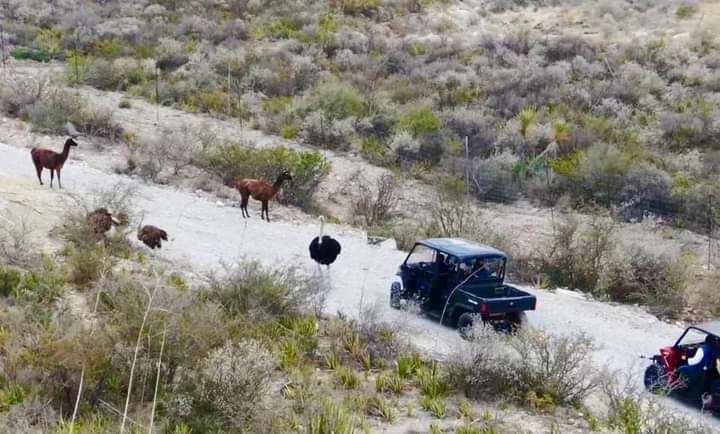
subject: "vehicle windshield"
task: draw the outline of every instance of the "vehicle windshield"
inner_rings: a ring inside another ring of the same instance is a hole
[[[690,328],[676,345],[681,346],[687,346],[700,344],[704,343],[708,334],[697,329]]]
[[[411,266],[420,264],[425,263],[433,263],[435,260],[435,250],[429,248],[429,247],[420,244],[416,244],[406,261],[406,264]]]
[[[471,279],[475,280],[490,279],[490,278],[494,279],[501,278],[503,274],[504,260],[501,258],[474,258],[465,260],[458,265],[458,270],[466,276],[466,277],[474,273],[473,277]]]

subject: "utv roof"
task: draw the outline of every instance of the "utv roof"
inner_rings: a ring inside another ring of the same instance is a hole
[[[420,241],[418,243],[428,247],[454,256],[462,260],[478,257],[496,258],[499,257],[505,258],[508,256],[505,253],[492,247],[479,244],[463,239],[457,238],[434,238]]]
[[[693,325],[692,327],[706,332],[713,335],[720,337],[720,320],[716,320],[712,321],[709,321]]]

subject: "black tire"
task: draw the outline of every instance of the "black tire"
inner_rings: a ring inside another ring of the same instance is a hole
[[[651,392],[657,392],[662,391],[665,387],[665,373],[663,368],[657,364],[654,363],[646,368],[644,375],[644,385],[646,389]]]
[[[391,293],[390,300],[390,307],[394,309],[400,309],[401,307],[401,300],[399,296],[393,295]]]
[[[519,330],[527,325],[527,316],[525,312],[518,312],[512,313],[507,315],[507,320],[509,324],[509,333],[513,334],[519,331]]]
[[[463,338],[468,339],[470,338],[470,333],[472,329],[473,324],[475,320],[475,316],[469,312],[465,312],[458,317],[457,323],[457,327],[460,334]]]

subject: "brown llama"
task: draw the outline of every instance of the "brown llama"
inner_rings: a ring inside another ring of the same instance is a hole
[[[50,187],[52,188],[54,173],[57,172],[58,182],[59,188],[62,188],[60,174],[64,164],[68,158],[70,147],[78,146],[76,142],[71,138],[68,138],[65,143],[61,154],[51,150],[36,147],[31,150],[31,155],[34,166],[35,166],[38,179],[41,185],[43,185],[41,174],[44,167],[51,171],[51,176]]]
[[[268,202],[276,196],[280,189],[284,181],[291,181],[292,177],[287,170],[281,172],[273,184],[264,180],[243,178],[236,181],[234,185],[241,195],[241,210],[244,218],[250,217],[247,208],[249,197],[262,202],[261,219],[265,219],[270,223]]]

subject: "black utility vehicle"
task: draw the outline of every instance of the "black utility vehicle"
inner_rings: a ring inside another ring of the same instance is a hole
[[[499,250],[462,239],[446,238],[436,238],[417,242],[398,271],[397,277],[391,285],[390,305],[395,308],[400,308],[409,303],[415,303],[426,313],[441,320],[445,324],[457,326],[461,330],[471,326],[475,319],[479,318],[498,327],[516,327],[520,325],[525,311],[536,309],[536,297],[518,288],[504,283],[507,256]]]

